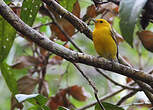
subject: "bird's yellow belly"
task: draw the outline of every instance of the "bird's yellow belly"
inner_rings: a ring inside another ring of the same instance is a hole
[[[112,37],[110,32],[106,32],[96,31],[97,32],[93,32],[93,39],[94,45],[96,50],[99,55],[110,60],[116,59],[117,49],[116,43],[115,42],[113,38]]]

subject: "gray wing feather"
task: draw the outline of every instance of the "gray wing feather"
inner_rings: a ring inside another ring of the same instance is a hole
[[[112,37],[116,44],[117,48],[117,55],[116,55],[118,60],[119,60],[119,56],[118,53],[119,55],[118,50],[118,44],[116,38],[116,34],[113,29],[112,27],[111,29],[111,33]]]

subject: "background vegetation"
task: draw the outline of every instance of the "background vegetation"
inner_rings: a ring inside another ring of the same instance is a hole
[[[13,110],[18,108],[22,110],[54,110],[63,105],[65,108],[59,108],[59,110],[72,109],[83,109],[96,100],[94,92],[91,86],[80,73],[80,71],[70,62],[38,46],[32,41],[22,34],[18,32],[0,15],[0,67],[1,71],[0,78],[0,96],[1,94],[0,103],[0,110]],[[119,53],[127,63],[136,69],[146,71],[144,72],[152,74],[152,69],[153,61],[152,57],[153,47],[153,23],[153,0],[110,0],[106,1],[94,0],[55,0],[67,10],[85,22],[93,31],[94,25],[91,19],[94,18],[103,18],[109,21],[116,32],[119,45]],[[98,56],[95,51],[92,41],[83,34],[78,31],[68,20],[64,18],[51,7],[50,7],[40,0],[26,0],[20,1],[16,0],[13,2],[9,0],[4,0],[19,17],[27,24],[51,40],[65,47],[74,51],[82,50],[83,52],[94,56]],[[150,101],[142,91],[134,90],[140,87],[136,84],[132,86],[128,84],[134,82],[132,79],[109,71],[102,70],[103,75],[99,74],[93,67],[82,64],[79,64],[80,68],[86,76],[94,82],[96,87],[98,90],[98,97],[106,101],[102,103],[106,110],[147,110],[151,108],[153,102]],[[101,109],[98,104],[86,108],[92,110],[97,110]],[[123,88],[122,92],[120,92],[111,96],[110,94],[122,89]],[[135,89],[127,89],[128,86],[132,87]],[[70,39],[66,39],[67,35]],[[74,46],[73,42],[78,46]],[[110,96],[105,99],[106,96]],[[65,37],[64,31],[66,35]]]

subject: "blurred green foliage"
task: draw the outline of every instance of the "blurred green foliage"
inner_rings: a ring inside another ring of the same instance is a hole
[[[63,60],[61,64],[57,65],[50,65],[47,69],[45,80],[49,83],[49,96],[55,96],[59,89],[69,87],[73,85],[79,85],[85,88],[85,90],[89,92],[90,96],[86,102],[82,102],[75,99],[70,96],[69,99],[76,107],[81,107],[94,101],[95,99],[94,94],[92,89],[87,82],[70,62]],[[23,56],[33,55],[33,50],[38,46],[30,45],[28,41],[27,41],[21,37],[17,36],[14,42],[14,37],[16,33],[14,29],[5,21],[4,21],[1,16],[0,21],[0,42],[1,42],[2,36],[7,37],[4,40],[8,37],[11,38],[10,42],[6,51],[3,47],[2,51],[2,43],[0,43],[0,54],[0,60],[6,60],[8,64],[13,65],[17,59]],[[17,88],[16,80],[20,79],[23,76],[30,73],[29,68],[19,69],[13,69],[4,62],[1,64],[0,85],[1,83],[0,92],[1,96],[0,105],[0,110],[10,110],[10,98],[12,93],[14,94],[18,93]],[[128,37],[124,39],[131,45],[134,44],[134,48],[131,48],[125,41],[119,45],[119,52],[122,56],[126,57],[129,63],[133,65],[133,67],[138,68],[143,67],[143,70],[147,72],[152,68],[153,61],[152,57],[152,53],[148,52],[142,45],[139,40],[137,35],[134,34],[134,37],[130,38]],[[30,26],[34,25],[43,24],[51,22],[50,18],[37,13],[41,4],[40,0],[34,2],[37,5],[32,5],[33,0],[24,0],[22,9],[21,10],[21,18]],[[106,94],[119,88],[110,83],[110,82],[96,72],[93,67],[85,66],[87,65],[80,64],[81,69],[95,82],[95,84],[99,91],[99,97],[105,96]],[[77,32],[73,37],[73,39],[76,43],[85,53],[93,55],[98,56],[95,51],[92,41],[90,40],[81,33]],[[108,75],[115,80],[122,84],[126,84],[126,77],[120,76],[122,75],[113,74],[107,71],[103,71]],[[81,17],[85,14],[87,7],[94,3],[88,0],[79,0],[80,5],[81,9]],[[64,6],[67,10],[71,11],[74,4],[76,0],[60,0],[61,5]],[[125,21],[125,19],[120,19],[119,17],[115,17],[113,24],[113,26],[117,32],[121,34],[121,28],[120,24],[121,20]],[[51,36],[50,26],[43,26],[38,30],[46,36],[49,37]],[[106,100],[107,102],[116,103],[118,99],[128,92],[126,91],[113,97],[108,100]],[[27,105],[24,109],[32,110],[36,110],[40,108],[39,106]],[[126,102],[126,104],[133,102],[139,99],[139,97],[131,98],[131,100]],[[149,24],[147,30],[153,31],[153,24]],[[72,44],[68,43],[70,48],[76,51]],[[63,45],[64,42],[57,40],[56,43]],[[34,94],[38,92],[38,87],[35,88]],[[93,25],[88,25],[92,30],[94,27]],[[55,55],[49,57],[50,61]],[[34,73],[34,78],[38,76]],[[3,40],[3,42],[8,44],[9,43]],[[92,110],[95,108],[93,107],[88,110]],[[148,109],[144,108],[140,108],[143,110]],[[12,46],[10,53],[8,52]],[[122,5],[121,9],[125,7]],[[140,109],[136,107],[135,109]],[[139,13],[139,9],[137,13]],[[137,47],[137,43],[139,44]],[[127,26],[124,27],[128,28]],[[37,6],[39,7],[33,7]],[[141,57],[140,54],[138,54],[141,53]],[[6,81],[6,83],[3,82]]]
[[[76,1],[77,0],[59,0],[60,4],[66,9],[71,12],[72,12],[73,6]]]
[[[122,34],[124,38],[130,45],[131,46],[133,47],[133,37],[135,26],[135,25],[138,21],[138,17],[141,13],[142,9],[147,1],[148,0],[140,0],[142,1],[136,0],[127,0],[129,1],[124,0],[120,2],[120,19],[121,17],[120,23],[120,27]]]

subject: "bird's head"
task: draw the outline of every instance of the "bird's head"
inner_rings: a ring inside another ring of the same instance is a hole
[[[95,24],[95,28],[105,27],[104,26],[110,27],[110,24],[104,19],[98,19],[94,20],[93,18],[93,20]]]

